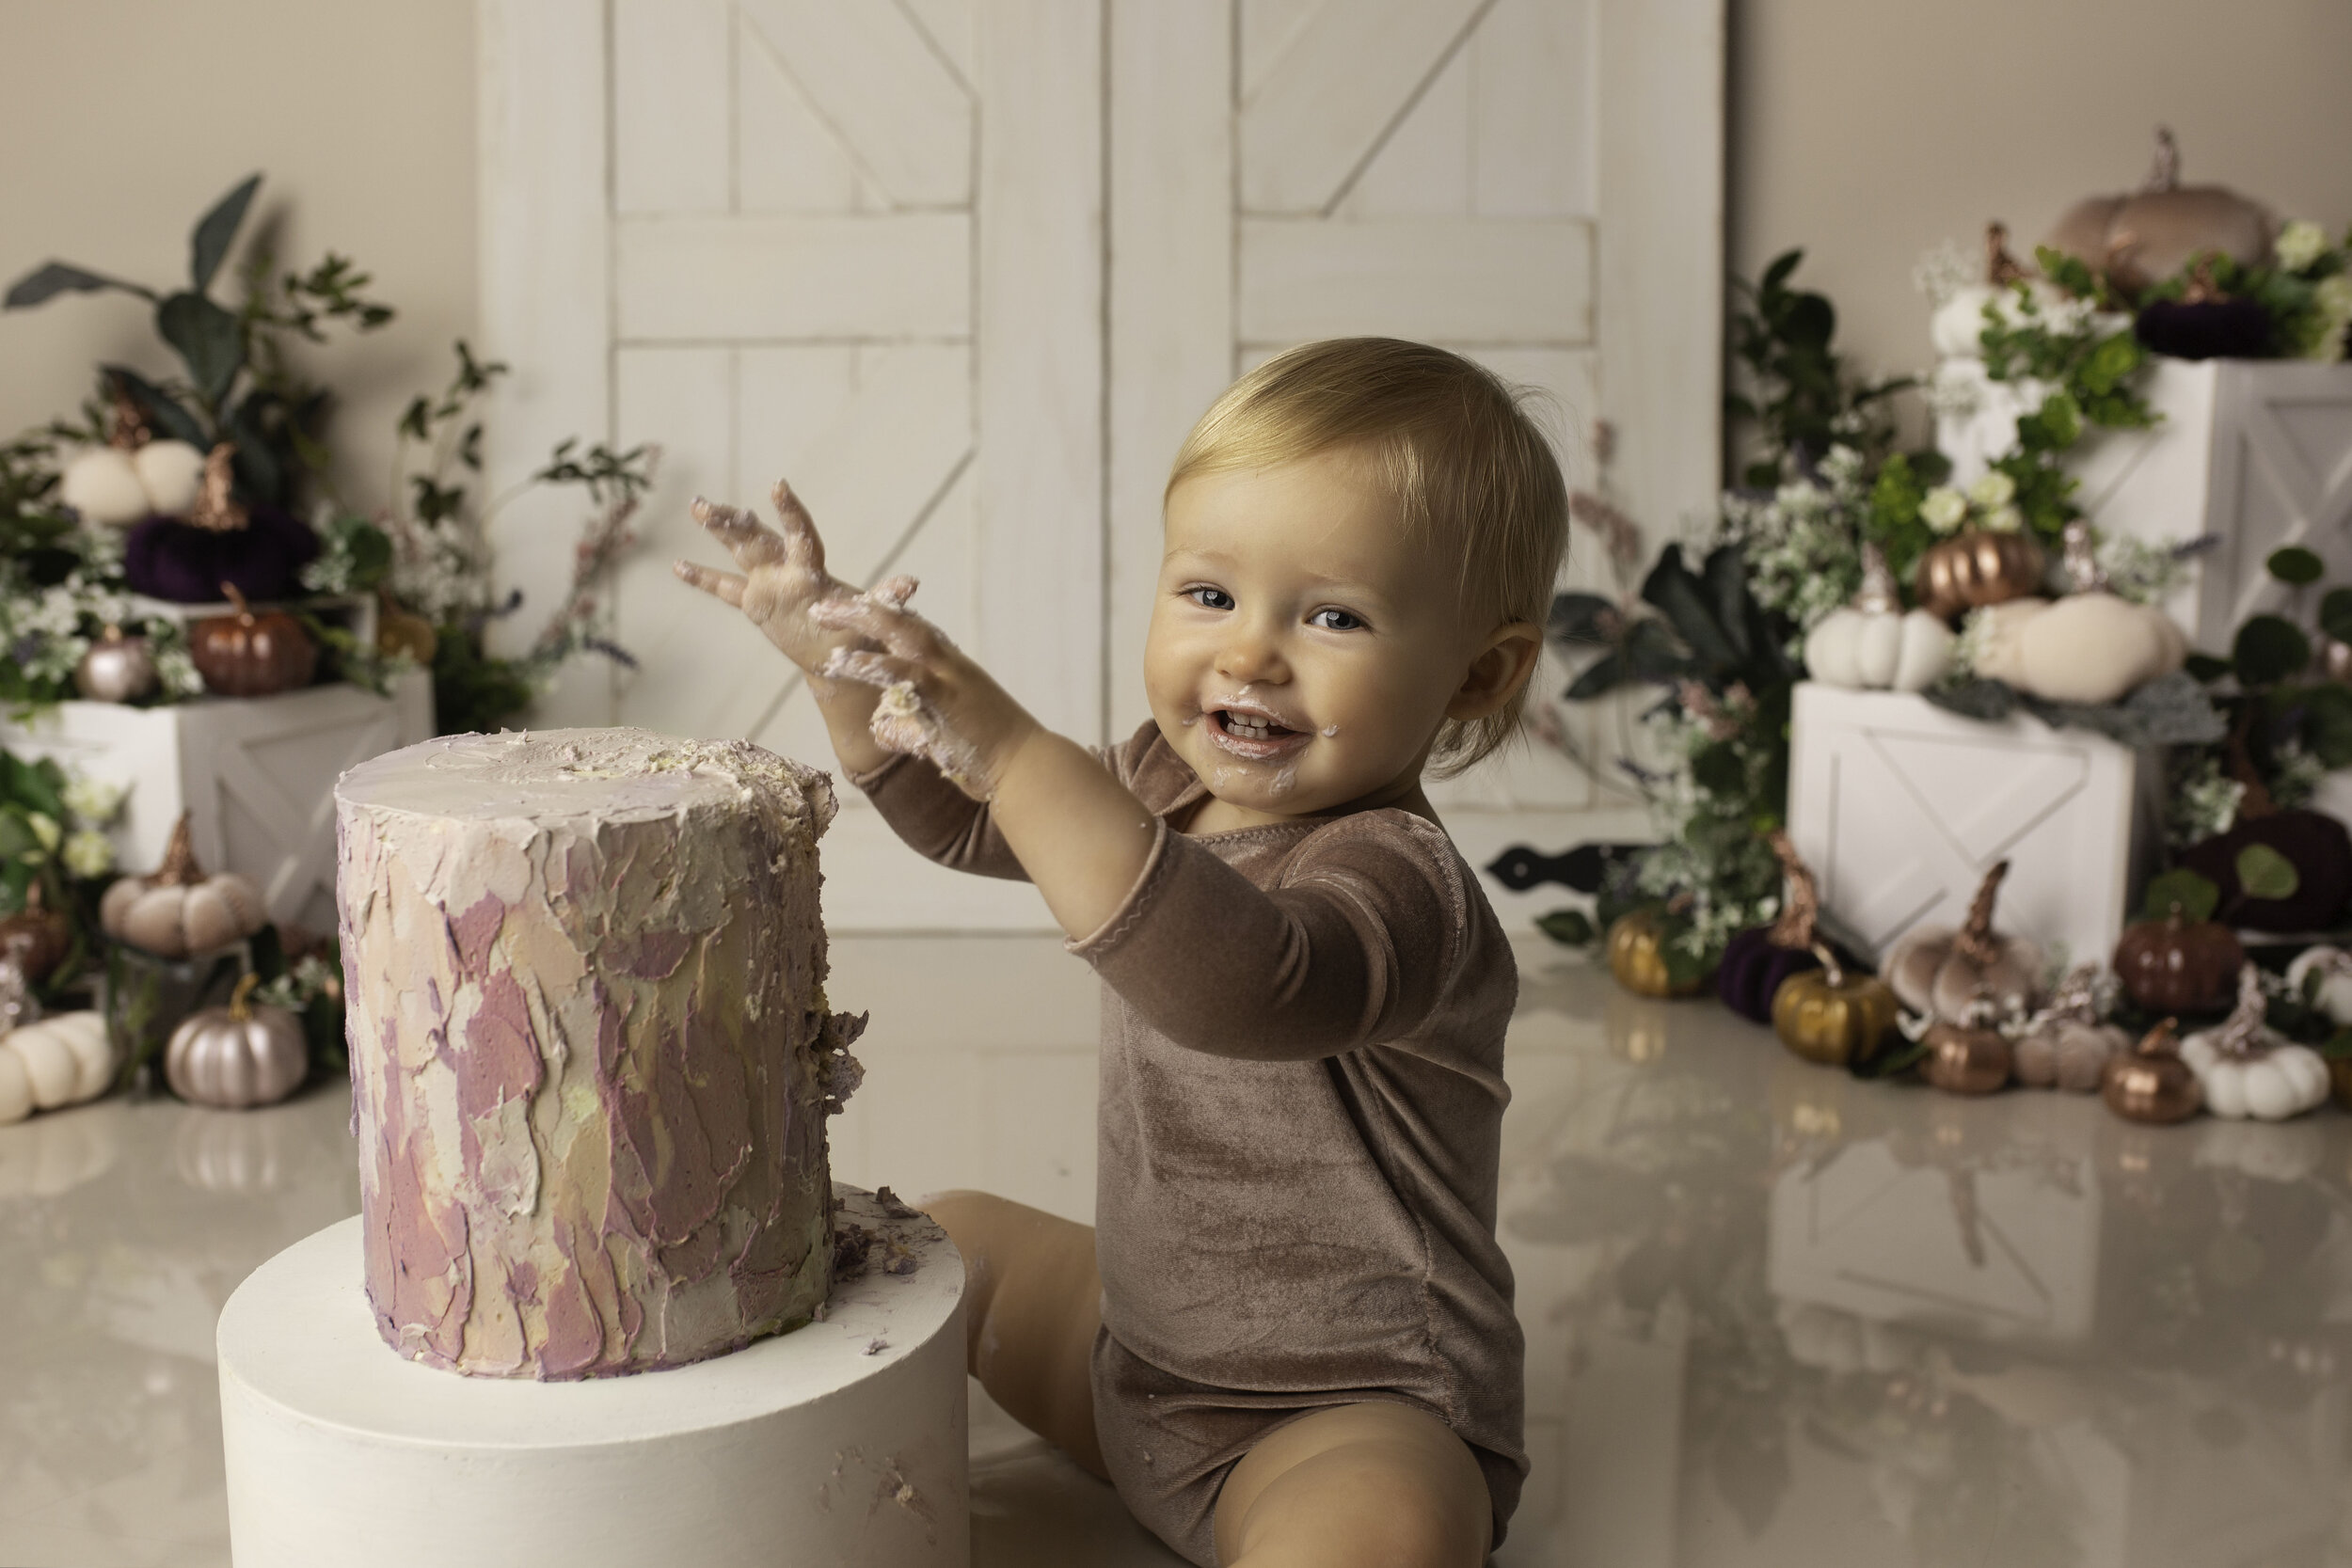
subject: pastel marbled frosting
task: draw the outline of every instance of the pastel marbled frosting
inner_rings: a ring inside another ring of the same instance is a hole
[[[810,1320],[826,1297],[833,1211],[824,1119],[856,1078],[847,1049],[861,1021],[827,1013],[817,842],[835,810],[828,777],[740,742],[687,742],[635,729],[581,730],[441,737],[356,766],[338,782],[339,894],[354,1114],[360,1151],[366,1286],[383,1338],[405,1356],[469,1374],[558,1380],[631,1372],[693,1362]]]

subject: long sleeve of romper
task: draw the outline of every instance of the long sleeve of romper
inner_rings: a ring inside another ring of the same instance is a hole
[[[1309,820],[1195,839],[1172,830],[1163,815],[1149,860],[1119,908],[1098,930],[1070,944],[1143,1020],[1177,1044],[1216,1055],[1261,1061],[1309,1060],[1409,1036],[1429,1018],[1450,976],[1467,918],[1458,859],[1439,828],[1400,810],[1384,810],[1325,821]],[[865,791],[904,842],[937,863],[991,877],[1025,878],[983,802],[971,800],[927,764],[902,756],[850,781]],[[1158,815],[1198,793],[1170,791],[1171,752],[1139,736],[1104,760]],[[1248,852],[1260,836],[1296,845],[1274,886],[1263,888],[1212,849]]]

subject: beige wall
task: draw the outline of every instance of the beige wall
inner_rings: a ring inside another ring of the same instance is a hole
[[[2176,130],[2189,180],[2228,183],[2268,202],[2283,216],[2313,216],[2340,233],[2352,211],[2352,5],[2341,0],[1732,0],[1730,239],[1734,269],[1751,279],[1779,251],[1801,245],[1808,257],[1799,279],[1829,293],[1841,309],[1841,340],[1863,367],[1883,373],[1925,366],[1927,309],[1909,279],[1918,255],[1947,236],[1974,250],[1988,218],[2007,220],[2023,257],[2074,198],[2138,183],[2158,121]]]
[[[0,0],[0,283],[53,257],[155,286],[185,283],[188,228],[210,202],[252,170],[266,173],[255,214],[277,220],[280,261],[306,266],[330,247],[374,273],[373,293],[400,309],[398,321],[351,347],[322,351],[313,363],[344,397],[333,432],[342,457],[338,483],[363,506],[380,501],[393,420],[408,396],[446,379],[450,341],[471,330],[474,316],[473,46],[471,0]],[[148,306],[125,294],[63,296],[35,310],[0,314],[0,434],[72,408],[103,358],[162,372],[176,363],[153,335]]]

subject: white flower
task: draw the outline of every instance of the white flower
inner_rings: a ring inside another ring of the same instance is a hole
[[[2339,273],[2318,281],[2314,288],[2314,299],[2320,318],[2314,337],[2306,348],[2305,357],[2325,362],[2335,362],[2344,358],[2346,332],[2352,325],[2352,274]]]
[[[1967,514],[1967,499],[1957,490],[1948,486],[1937,486],[1928,492],[1920,505],[1920,515],[1931,530],[1938,533],[1948,533],[1957,529]]]
[[[43,853],[55,853],[63,836],[63,829],[55,819],[43,813],[32,812],[26,816],[27,823]]]
[[[2279,265],[2286,271],[2299,273],[2312,264],[2329,248],[2325,232],[2318,223],[2309,220],[2296,220],[2285,224],[2275,242],[2274,253]]]
[[[1969,255],[1947,237],[1934,248],[1923,253],[1913,271],[1912,277],[1915,288],[1928,296],[1933,306],[1939,307],[1964,287],[1977,282],[1982,270],[1981,261]]]
[[[2002,506],[1994,510],[1983,518],[1981,525],[1985,530],[1995,532],[2011,533],[2021,531],[2025,520],[2022,512],[2014,506]]]
[[[101,825],[112,819],[120,808],[126,793],[125,785],[76,772],[72,775],[61,793],[63,800],[76,820],[87,826]]]
[[[1998,469],[1989,469],[1970,486],[1967,499],[1980,508],[1990,511],[2007,506],[2014,498],[2016,491],[2015,480],[2008,473]]]
[[[86,829],[71,833],[63,842],[61,859],[67,870],[77,878],[87,879],[103,875],[113,867],[115,859],[114,846],[104,833]]]

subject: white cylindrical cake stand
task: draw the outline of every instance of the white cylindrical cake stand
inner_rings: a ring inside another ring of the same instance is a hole
[[[960,1308],[964,1275],[957,1251],[934,1224],[838,1185],[842,1214],[876,1235],[864,1271],[835,1281],[824,1320],[721,1356],[672,1370],[562,1384],[469,1377],[405,1361],[379,1338],[361,1282],[360,1219],[344,1220],[296,1243],[258,1269],[230,1298],[216,1332],[232,1560],[238,1568],[597,1568],[888,1565],[892,1568],[964,1568],[969,1560],[965,1353]]]

